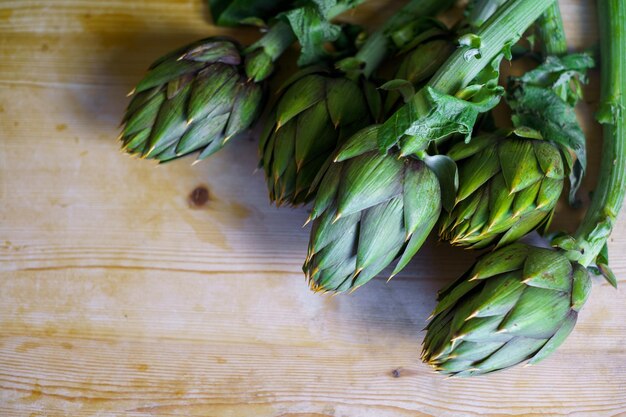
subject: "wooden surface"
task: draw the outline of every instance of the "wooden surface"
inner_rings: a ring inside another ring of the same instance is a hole
[[[309,231],[301,228],[307,210],[278,210],[268,205],[261,172],[255,172],[256,145],[252,138],[244,138],[215,157],[193,167],[185,160],[156,168],[151,162],[134,160],[121,154],[115,140],[127,93],[153,59],[177,45],[219,31],[207,25],[207,13],[200,0],[0,0],[0,416],[134,416],[279,417],[538,416],[626,416],[626,224],[622,217],[611,239],[612,266],[623,282],[617,292],[599,279],[572,335],[557,353],[540,365],[469,380],[443,379],[417,360],[422,329],[434,303],[435,291],[465,270],[473,254],[430,242],[405,271],[393,281],[375,280],[350,296],[325,297],[309,293],[300,271]],[[578,49],[595,43],[595,13],[592,1],[562,1],[569,39]],[[353,20],[380,20],[390,13],[387,0],[374,0],[346,18]],[[600,140],[597,128],[588,124],[591,167],[587,190],[593,182]],[[597,101],[597,80],[595,76],[580,114],[588,119]],[[556,224],[571,229],[582,211],[561,210]],[[209,201],[199,206],[188,197],[197,186],[209,189]],[[247,41],[254,39],[255,31],[218,30]]]

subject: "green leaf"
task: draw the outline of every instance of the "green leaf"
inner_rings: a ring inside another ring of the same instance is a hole
[[[408,102],[411,97],[415,94],[415,89],[412,83],[406,80],[400,79],[396,79],[385,82],[382,86],[378,87],[383,90],[390,91],[397,91],[403,96],[404,102]]]
[[[188,50],[181,57],[177,57],[178,61],[183,60],[201,62],[208,64],[220,62],[229,65],[236,66],[241,63],[241,56],[237,45],[231,41],[217,38],[209,38],[204,41],[200,41],[200,44],[194,46],[190,45]]]
[[[581,265],[575,262],[572,277],[573,282],[572,285],[572,296],[571,305],[573,310],[578,311],[580,310],[587,300],[591,292],[592,284],[588,271]]]
[[[500,325],[498,330],[510,335],[528,337],[536,339],[548,338],[554,335],[570,311],[570,303],[569,294],[557,291],[534,287],[528,287],[521,296],[515,306]]]
[[[390,148],[406,135],[400,144],[403,155],[408,155],[424,149],[433,141],[441,139],[457,133],[469,138],[478,115],[493,108],[499,102],[499,97],[495,94],[478,103],[459,99],[453,96],[440,93],[430,87],[425,87],[415,94],[412,99],[387,119],[382,126],[379,136],[379,146],[382,151]]]
[[[570,191],[569,199],[572,204],[575,200],[575,195],[586,169],[586,158],[585,137],[576,117],[574,109],[551,90],[530,85],[516,88],[508,93],[507,100],[514,113],[513,121],[515,126],[525,126],[539,131],[544,139],[560,144],[573,153],[576,157],[573,165],[569,167]]]
[[[474,137],[473,137],[471,141],[467,143],[460,141],[454,144],[446,154],[453,160],[456,161],[467,158],[479,152],[488,147],[494,146],[498,140],[498,135],[494,134],[486,134]]]
[[[500,164],[497,155],[497,147],[488,147],[464,163],[460,164],[459,171],[459,185],[456,200],[461,201],[467,198],[477,190],[500,171]]]
[[[330,42],[336,41],[341,36],[341,27],[330,22],[329,18],[333,16],[340,10],[346,10],[361,2],[357,0],[313,0],[299,7],[280,14],[280,17],[285,18],[290,25],[301,46],[300,56],[298,59],[298,66],[304,66],[322,61],[329,55],[324,46]]]
[[[144,158],[152,154],[156,155],[177,140],[185,132],[187,125],[187,119],[185,109],[185,105],[190,95],[191,85],[187,84],[182,91],[170,100],[166,100],[161,106],[153,128],[151,134],[150,138],[143,153]]]
[[[457,191],[459,187],[459,179],[458,168],[455,162],[450,157],[443,155],[435,155],[433,156],[427,156],[423,159],[425,163],[435,174],[439,182],[441,191],[441,200],[443,208],[449,212],[453,209],[455,202]]]
[[[200,71],[206,64],[202,62],[196,62],[184,60],[167,60],[149,71],[147,75],[139,82],[134,90],[138,93],[163,84],[182,76]]]
[[[595,261],[599,272],[607,281],[611,285],[615,288],[617,288],[617,278],[609,267],[608,250],[608,246],[606,242],[602,248],[600,252],[597,256]]]
[[[343,215],[357,212],[381,203],[401,193],[402,191],[403,162],[391,155],[373,153],[360,156],[341,163],[346,165],[339,189],[338,202],[338,214]]]
[[[498,145],[498,154],[503,176],[510,192],[517,192],[536,183],[543,178],[543,173],[540,168],[537,160],[535,156],[532,140],[507,138]]]
[[[219,64],[215,64],[210,66],[198,75],[192,85],[190,98],[187,107],[187,114],[188,120],[198,120],[206,117],[213,112],[220,114],[229,109],[232,105],[239,77],[235,70],[228,66]]]
[[[473,365],[474,371],[470,371],[467,375],[464,373],[459,373],[458,376],[462,377],[490,372],[503,369],[520,363],[529,358],[545,344],[546,340],[542,339],[520,338],[514,338],[509,341],[505,345],[483,361]]]
[[[325,95],[325,88],[326,80],[321,76],[312,74],[304,76],[291,85],[285,92],[278,103],[276,112],[277,116],[277,122],[279,127],[285,124],[292,118],[324,99]]]
[[[403,225],[403,203],[401,197],[396,197],[384,203],[375,206],[370,209],[363,212],[361,219],[359,231],[357,257],[357,270],[361,270],[370,266],[380,259],[392,252],[394,257],[398,250],[403,245],[405,238],[405,231]]]
[[[464,341],[487,343],[494,343],[492,342],[503,343],[508,341],[514,336],[502,333],[497,333],[498,327],[502,320],[502,316],[491,316],[489,317],[478,317],[472,318],[466,321],[458,332]]]
[[[229,112],[215,117],[205,118],[200,120],[189,127],[178,143],[175,149],[176,154],[180,156],[206,146],[213,141],[223,141],[223,132],[230,116]]]
[[[503,346],[504,342],[492,342],[480,343],[467,341],[463,341],[454,349],[454,353],[455,360],[464,361],[471,361],[473,362],[482,360],[489,356]],[[467,367],[471,369],[471,366]]]
[[[479,280],[469,280],[465,274],[455,282],[454,282],[452,286],[446,289],[446,291],[440,294],[437,306],[436,307],[432,314],[433,316],[437,315],[446,310],[453,307],[459,300],[481,283]]]
[[[339,149],[337,154],[335,157],[335,161],[340,162],[356,157],[365,153],[377,150],[378,131],[381,125],[371,125],[360,130],[349,138]]]
[[[132,135],[152,126],[156,119],[161,105],[165,102],[166,98],[165,92],[160,92],[154,95],[153,95],[146,101],[142,102],[141,106],[129,117],[124,126],[123,132],[125,136]]]
[[[484,255],[476,264],[473,269],[471,275],[478,280],[488,278],[499,274],[516,270],[522,268],[527,257],[530,247],[521,243],[514,243]]]
[[[580,83],[586,83],[587,79],[586,72],[596,65],[591,55],[587,53],[576,53],[561,57],[553,56],[547,56],[545,62],[536,68],[527,72],[523,76],[512,79],[515,83],[550,89],[556,93],[560,98],[570,106],[574,106],[580,98]]]
[[[277,14],[279,11],[292,6],[295,2],[292,0],[265,0],[261,1],[257,0],[208,0],[212,18],[217,25],[224,26],[235,26],[251,18],[259,18],[264,20]]]
[[[513,308],[520,297],[525,287],[521,280],[521,276],[520,271],[514,271],[487,280],[480,294],[475,299],[476,304],[474,312],[471,313],[473,317],[503,316]]]
[[[530,286],[565,292],[571,291],[572,281],[571,283],[572,266],[571,262],[565,257],[561,251],[543,248],[531,247],[523,270],[523,279],[526,284]]]
[[[225,132],[226,140],[232,136],[240,133],[249,128],[256,119],[261,110],[261,105],[263,98],[263,94],[259,85],[247,82],[242,84],[239,89],[237,97],[235,99],[228,124]]]
[[[352,80],[345,78],[330,78],[326,84],[326,100],[328,111],[334,126],[345,125],[364,119],[369,113],[365,97],[361,91],[360,86]]]
[[[537,353],[533,357],[528,363],[530,365],[534,365],[552,354],[566,339],[574,328],[577,320],[577,316],[576,312],[571,312],[561,325],[559,329]]]

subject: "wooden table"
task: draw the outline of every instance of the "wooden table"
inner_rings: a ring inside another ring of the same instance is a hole
[[[153,59],[178,45],[214,33],[227,33],[249,43],[256,31],[215,29],[207,24],[208,15],[201,0],[1,0],[0,5],[0,403],[0,416],[114,416],[309,417],[508,416],[513,415],[626,416],[626,284],[616,291],[598,278],[574,333],[556,354],[540,365],[469,380],[444,379],[418,361],[421,330],[434,304],[434,292],[467,268],[474,254],[429,242],[406,271],[389,283],[377,279],[350,296],[329,297],[310,294],[300,271],[307,244],[306,209],[276,209],[268,205],[262,174],[256,171],[256,142],[244,137],[212,159],[192,167],[189,159],[159,167],[122,155],[115,140],[127,93]],[[595,13],[592,1],[562,1],[570,42],[578,48],[595,44]],[[626,222],[620,221],[611,240],[612,265],[619,278],[626,274]],[[386,0],[371,1],[347,19],[381,21],[389,12]],[[593,187],[600,140],[598,128],[587,122],[591,167],[586,189]],[[597,102],[597,73],[580,114],[588,120]],[[571,229],[582,212],[561,208],[556,225]],[[208,200],[203,204],[189,198],[198,186],[208,189]]]

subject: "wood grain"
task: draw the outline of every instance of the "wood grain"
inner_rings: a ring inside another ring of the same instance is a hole
[[[276,209],[268,205],[262,175],[256,169],[256,144],[252,135],[206,162],[192,167],[189,159],[159,167],[121,155],[115,139],[127,92],[153,58],[178,45],[210,34],[226,33],[248,43],[258,36],[253,30],[227,30],[210,27],[201,0],[98,0],[5,0],[0,2],[0,416],[163,416],[258,417],[569,416],[626,417],[626,289],[614,290],[598,278],[574,333],[555,355],[540,365],[470,380],[443,379],[417,360],[425,320],[434,305],[434,292],[468,267],[474,255],[430,241],[407,269],[390,283],[378,278],[350,296],[322,297],[309,293],[300,270],[307,243],[306,209]],[[589,0],[561,1],[570,43],[579,50],[596,43],[594,6]],[[619,278],[626,274],[626,224],[622,216],[610,243],[613,267]],[[386,0],[371,0],[344,20],[380,22],[393,11]],[[597,127],[587,122],[591,167],[585,190],[593,188],[600,139]],[[579,113],[590,121],[597,100],[597,73]],[[561,208],[556,225],[571,228],[583,212]],[[191,197],[199,187],[207,190],[206,202]]]

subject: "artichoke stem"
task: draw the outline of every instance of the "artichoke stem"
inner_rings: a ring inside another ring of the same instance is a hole
[[[467,59],[467,51],[472,47],[466,46],[458,48],[455,52],[438,71],[427,85],[442,93],[454,95],[461,89],[470,83],[487,64],[500,54],[505,45],[513,43],[518,40],[521,35],[545,10],[553,4],[554,0],[512,0],[505,3],[475,34],[481,39],[480,55]]]
[[[567,53],[567,45],[562,18],[558,2],[556,2],[544,12],[539,19],[537,25],[538,31],[542,42],[542,46],[544,55],[563,55]]]
[[[606,0],[597,2],[598,6],[601,50],[601,105],[596,117],[603,127],[603,142],[601,166],[597,185],[589,208],[575,235],[583,252],[579,261],[584,267],[593,263],[607,241],[623,202],[626,190],[626,94],[623,90],[626,86],[626,26],[626,0]]]

